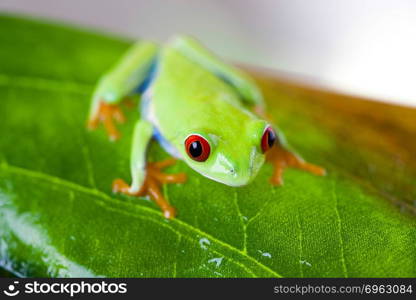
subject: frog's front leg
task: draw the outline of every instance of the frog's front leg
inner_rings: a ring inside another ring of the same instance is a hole
[[[95,129],[102,122],[111,140],[116,140],[120,135],[114,123],[114,120],[120,123],[124,122],[125,118],[118,104],[126,99],[130,95],[135,93],[137,88],[141,86],[147,79],[151,70],[153,61],[157,52],[157,46],[151,42],[139,41],[131,46],[115,65],[114,67],[101,77],[95,89],[91,104],[87,126],[91,129]]]
[[[115,125],[114,120],[120,123],[125,123],[125,117],[120,107],[116,104],[110,104],[105,101],[101,100],[97,100],[98,102],[96,110],[90,117],[88,120],[87,127],[92,130],[98,127],[99,123],[103,124],[109,137],[112,141],[116,140],[121,136]]]
[[[153,128],[151,124],[145,120],[137,121],[135,128],[131,153],[131,167],[132,183],[130,187],[123,179],[116,179],[113,183],[113,191],[123,193],[132,196],[144,196],[148,195],[161,209],[166,218],[173,218],[176,213],[175,209],[170,205],[164,197],[160,189],[161,185],[166,183],[183,183],[186,179],[186,175],[182,173],[178,174],[165,174],[161,172],[161,170],[175,163],[175,159],[171,159],[159,162],[151,163],[146,163],[146,151],[153,134]]]
[[[274,170],[272,176],[269,181],[274,185],[283,185],[283,177],[282,179],[284,169],[290,167],[301,169],[316,175],[321,176],[325,175],[326,173],[325,169],[319,166],[304,161],[301,157],[294,153],[290,151],[278,140],[276,140],[273,146],[266,153],[266,161],[273,165]]]

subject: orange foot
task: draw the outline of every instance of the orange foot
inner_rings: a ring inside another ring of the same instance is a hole
[[[175,163],[175,159],[169,159],[164,161],[153,163],[148,163],[146,177],[142,187],[137,193],[130,193],[130,186],[126,182],[121,179],[117,179],[113,181],[113,192],[121,193],[132,196],[144,196],[149,195],[152,200],[155,201],[162,211],[164,216],[169,219],[174,218],[176,214],[175,208],[170,205],[164,197],[160,190],[160,186],[165,183],[182,183],[186,181],[186,176],[184,173],[174,174],[166,174],[161,172],[161,170]]]
[[[115,120],[119,123],[125,123],[125,117],[122,111],[118,105],[110,104],[102,101],[99,103],[99,107],[96,114],[90,119],[88,121],[87,127],[90,129],[95,129],[98,127],[99,123],[103,123],[108,135],[111,140],[116,140],[121,136],[115,125],[113,120]]]
[[[308,163],[298,156],[278,145],[273,147],[267,152],[266,156],[266,160],[272,164],[274,168],[274,171],[270,181],[273,185],[283,185],[283,180],[282,176],[283,174],[283,170],[288,167],[292,167],[304,170],[316,175],[321,176],[325,175],[326,173],[325,169],[319,166]]]

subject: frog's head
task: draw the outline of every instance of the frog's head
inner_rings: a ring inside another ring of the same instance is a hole
[[[271,148],[276,139],[276,135],[271,126],[262,120],[254,120],[246,124],[241,124],[238,132],[223,130],[219,133],[210,132],[209,130],[194,130],[183,138],[181,153],[186,163],[192,168],[206,177],[230,186],[239,186],[246,185],[254,179],[265,160],[265,152]]]

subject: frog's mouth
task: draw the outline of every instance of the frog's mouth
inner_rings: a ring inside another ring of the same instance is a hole
[[[258,171],[253,174],[253,170],[254,169],[250,168],[249,174],[245,174],[245,176],[239,176],[234,170],[230,170],[230,174],[234,174],[233,175],[227,176],[218,176],[220,177],[213,176],[204,172],[194,169],[196,171],[205,177],[211,180],[224,184],[228,186],[237,187],[244,186],[248,184],[253,181],[253,180],[256,176],[258,172]]]

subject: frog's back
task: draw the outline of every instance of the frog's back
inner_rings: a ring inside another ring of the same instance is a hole
[[[253,117],[243,106],[235,89],[222,79],[186,57],[177,50],[166,46],[161,52],[158,61],[156,77],[152,85],[151,92],[151,103],[153,113],[158,125],[165,135],[174,136],[176,131],[182,128],[189,130],[202,128],[209,129],[214,121],[231,125],[236,125],[245,119],[249,119]],[[219,127],[216,123],[214,127]]]

